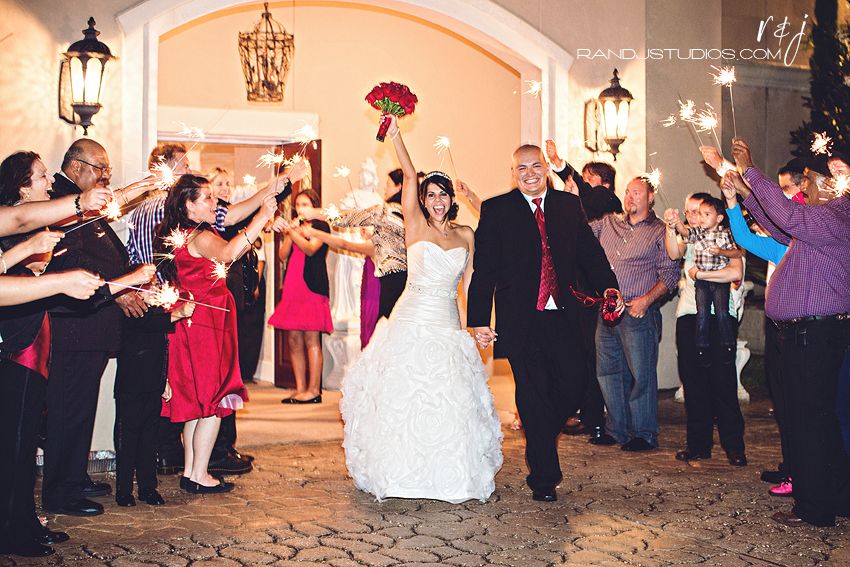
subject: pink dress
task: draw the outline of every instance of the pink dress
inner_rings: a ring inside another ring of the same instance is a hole
[[[216,279],[213,274],[214,263],[204,258],[192,256],[185,247],[175,250],[173,260],[177,269],[181,294],[184,298],[190,293],[195,301],[221,308],[217,309],[198,304],[191,317],[177,321],[174,333],[169,336],[168,377],[173,397],[167,402],[163,401],[161,415],[175,422],[184,422],[211,416],[225,417],[241,407],[248,397],[239,369],[235,302],[223,279]]]
[[[304,278],[305,254],[297,246],[293,244],[282,288],[281,298],[268,322],[273,327],[284,330],[315,331],[327,333],[333,332],[333,325],[330,312],[328,296],[317,294],[309,289]]]

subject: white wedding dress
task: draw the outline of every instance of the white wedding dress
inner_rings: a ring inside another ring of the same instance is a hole
[[[379,501],[389,497],[433,499],[456,503],[472,499],[486,500],[495,489],[494,478],[502,463],[501,444],[502,434],[484,368],[472,337],[460,325],[456,299],[458,286],[468,259],[468,251],[461,247],[445,250],[433,242],[419,241],[407,248],[408,284],[388,320],[380,320],[368,345],[350,368],[342,383],[341,413],[345,422],[343,443],[348,470],[358,488],[375,495]]]

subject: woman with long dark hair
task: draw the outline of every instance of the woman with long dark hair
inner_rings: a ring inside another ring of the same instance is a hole
[[[276,209],[275,195],[269,195],[258,212],[243,233],[228,241],[223,240],[211,227],[215,220],[215,204],[207,178],[186,174],[179,178],[166,200],[163,220],[156,232],[155,251],[174,255],[173,259],[161,266],[160,271],[166,279],[198,303],[191,318],[178,321],[169,345],[168,372],[162,414],[176,423],[184,423],[183,436],[185,466],[181,486],[191,494],[229,492],[234,485],[211,476],[207,470],[210,456],[222,418],[241,408],[248,396],[239,371],[235,302],[225,283],[226,271],[252,244]],[[184,240],[174,247],[175,235],[182,235]]]

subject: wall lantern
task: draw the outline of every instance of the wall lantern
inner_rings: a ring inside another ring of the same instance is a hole
[[[610,86],[602,91],[597,99],[588,101],[585,105],[585,144],[588,149],[594,152],[610,151],[615,161],[619,150],[619,146],[626,140],[629,120],[630,103],[633,99],[632,94],[620,85],[618,72],[615,68],[610,82]]]
[[[263,102],[282,102],[285,88],[285,79],[291,63],[294,52],[294,36],[286,32],[282,25],[273,19],[268,9],[268,3],[264,3],[264,12],[252,32],[240,32],[238,41],[241,61],[246,84],[248,101]]]
[[[95,19],[91,16],[88,20],[88,29],[83,30],[84,38],[70,45],[60,66],[59,89],[59,116],[68,123],[82,126],[85,134],[92,123],[91,119],[102,107],[100,101],[103,73],[107,61],[115,59],[107,45],[97,39],[100,34],[94,27]]]

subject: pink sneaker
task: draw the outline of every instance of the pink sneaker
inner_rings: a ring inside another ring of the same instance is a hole
[[[790,477],[789,479],[780,483],[779,485],[771,487],[769,490],[769,494],[780,497],[789,497],[793,496],[792,485],[792,480]]]

